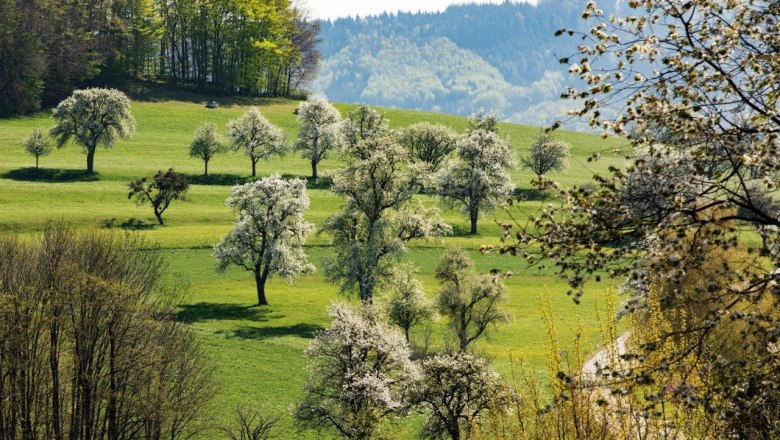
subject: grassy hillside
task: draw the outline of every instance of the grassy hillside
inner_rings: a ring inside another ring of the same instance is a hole
[[[190,291],[178,317],[196,332],[215,364],[218,389],[212,413],[216,422],[227,419],[238,402],[261,405],[270,411],[282,414],[281,428],[290,438],[291,421],[286,408],[300,397],[306,373],[303,351],[315,333],[328,325],[325,307],[338,297],[336,286],[327,282],[320,273],[301,278],[292,286],[273,280],[268,289],[269,308],[253,308],[254,281],[241,270],[216,273],[211,248],[229,229],[234,215],[223,205],[233,183],[249,178],[251,162],[239,153],[220,155],[209,164],[210,179],[201,178],[203,163],[186,154],[195,128],[206,120],[217,124],[223,134],[227,121],[245,112],[251,102],[226,103],[218,110],[207,110],[198,96],[180,100],[150,99],[132,102],[139,129],[131,139],[118,143],[113,150],[98,150],[95,161],[98,176],[84,176],[85,158],[77,145],[69,145],[42,159],[40,173],[31,169],[35,159],[24,154],[19,142],[35,128],[53,125],[48,113],[0,121],[0,230],[26,234],[41,230],[51,220],[62,220],[77,227],[93,227],[135,231],[161,246],[170,263],[169,274],[189,283]],[[574,327],[580,323],[586,328],[586,347],[594,348],[598,341],[598,326],[593,308],[608,292],[606,285],[593,286],[582,305],[576,306],[565,294],[566,286],[550,273],[527,268],[520,259],[495,255],[481,256],[475,251],[480,245],[498,243],[499,229],[494,222],[508,220],[508,213],[497,211],[481,219],[481,236],[467,236],[467,219],[456,211],[445,211],[445,219],[455,226],[455,235],[440,241],[414,243],[407,257],[420,268],[420,276],[431,296],[437,289],[432,273],[445,246],[456,245],[468,248],[480,269],[500,268],[518,274],[508,281],[510,300],[506,306],[514,318],[477,347],[508,379],[511,370],[510,355],[524,357],[543,375],[546,355],[546,334],[538,304],[546,297],[552,305],[563,346],[568,346]],[[191,175],[196,184],[190,189],[190,201],[172,205],[166,215],[167,227],[156,226],[149,206],[139,207],[127,200],[126,181],[170,167]],[[622,144],[619,140],[604,141],[597,137],[575,133],[562,133],[558,136],[573,146],[569,170],[553,177],[565,183],[584,182],[595,172],[623,162],[621,158],[609,155],[595,165],[585,162],[592,151],[607,151]],[[263,114],[286,131],[290,140],[296,135],[295,101],[257,100]],[[388,109],[384,111],[395,128],[421,121],[441,122],[461,131],[467,123],[463,117]],[[341,205],[340,199],[324,188],[310,188],[311,208],[306,218],[318,225]],[[275,173],[292,176],[308,176],[308,161],[293,155],[258,165],[259,176]],[[538,128],[504,124],[502,128],[518,155],[538,132]],[[327,236],[321,235],[310,238],[306,251],[316,265],[329,253]],[[540,200],[530,200],[509,211],[520,221],[541,206]],[[511,173],[519,188],[530,188],[531,173],[518,168]],[[432,343],[442,346],[445,322],[432,323]],[[400,438],[412,437],[417,421],[400,428]],[[321,165],[324,171],[342,166],[335,155]],[[433,197],[421,196],[429,204],[439,203]],[[343,115],[353,106],[339,105]],[[317,438],[308,432],[302,438]]]

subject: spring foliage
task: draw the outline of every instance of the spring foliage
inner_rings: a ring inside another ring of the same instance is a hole
[[[372,306],[362,305],[357,309],[343,303],[334,303],[329,308],[329,314],[333,320],[330,328],[317,335],[306,351],[306,356],[311,360],[304,398],[294,409],[294,415],[300,427],[328,431],[349,439],[370,439],[377,432],[381,422],[389,416],[403,414],[407,411],[406,398],[410,383],[419,377],[419,369],[410,359],[410,349],[401,332],[381,320]]]
[[[205,123],[196,129],[193,140],[190,146],[189,156],[203,160],[204,164],[204,175],[208,177],[208,163],[215,155],[224,151],[225,146],[218,135],[216,125],[212,123]]]
[[[36,169],[38,169],[39,159],[41,156],[45,156],[51,153],[52,149],[52,143],[42,128],[36,128],[24,141],[22,145],[25,151],[29,154],[35,157],[36,165]]]
[[[449,318],[451,331],[457,340],[460,351],[466,351],[472,343],[479,338],[487,335],[491,327],[508,320],[508,315],[498,307],[506,300],[506,289],[498,274],[476,274],[473,263],[464,251],[458,248],[450,248],[443,256],[436,270],[436,278],[443,283],[438,297],[437,304],[439,313]]]
[[[521,162],[524,167],[530,169],[540,177],[551,171],[563,171],[566,167],[566,160],[569,155],[569,145],[561,141],[554,139],[550,133],[546,133],[542,131],[533,141],[527,154],[521,157]]]
[[[277,275],[291,282],[298,274],[314,272],[315,267],[309,263],[302,247],[313,226],[304,220],[304,212],[309,208],[309,200],[306,190],[306,182],[301,179],[285,180],[275,175],[263,179],[234,187],[225,204],[237,212],[236,221],[233,228],[214,249],[214,254],[222,270],[233,264],[254,273],[259,305],[266,305],[265,284],[272,275]]]
[[[408,152],[392,138],[380,137],[358,142],[353,149],[346,150],[350,163],[346,168],[332,175],[332,190],[345,199],[346,204],[343,210],[329,217],[323,226],[323,230],[331,234],[336,257],[326,261],[325,273],[331,280],[341,282],[341,292],[346,293],[357,293],[361,300],[371,302],[375,288],[390,278],[398,257],[406,251],[405,243],[411,240],[442,236],[451,232],[451,227],[440,220],[438,210],[413,202],[412,197],[425,186],[424,165],[412,163]]]
[[[655,395],[676,399],[718,421],[710,425],[722,427],[719,438],[770,438],[776,435],[776,414],[768,417],[762,408],[778,408],[780,368],[774,346],[780,327],[780,318],[768,309],[777,304],[776,272],[780,259],[772,246],[755,247],[736,226],[765,233],[780,225],[777,212],[764,212],[765,202],[754,196],[777,188],[779,115],[778,107],[780,59],[774,51],[780,37],[776,21],[780,6],[773,2],[741,2],[642,0],[630,2],[621,16],[606,17],[594,2],[589,2],[582,16],[591,23],[590,40],[579,44],[575,58],[562,59],[586,86],[569,90],[567,96],[581,103],[573,116],[586,117],[594,128],[603,130],[605,135],[634,133],[630,139],[633,148],[650,148],[627,170],[613,168],[608,176],[596,176],[596,189],[574,188],[560,190],[561,206],[543,209],[503,251],[524,255],[531,263],[550,258],[571,287],[570,293],[578,299],[586,283],[606,275],[629,279],[632,285],[649,289],[664,279],[661,297],[639,295],[628,311],[635,315],[652,306],[661,314],[677,313],[665,306],[679,304],[681,314],[694,304],[698,312],[653,329],[658,333],[648,341],[641,341],[627,356],[639,360],[623,373],[622,390],[650,386]],[[664,414],[665,397],[648,402],[648,415]],[[693,365],[702,365],[701,374],[681,375],[668,382],[665,372],[687,371]],[[728,258],[728,253],[743,250],[737,265]],[[702,280],[690,283],[689,275],[702,274]],[[722,329],[739,329],[728,338]],[[556,186],[550,181],[539,183],[540,187]]]
[[[474,428],[478,428],[490,409],[503,406],[509,401],[509,394],[497,372],[491,369],[485,360],[467,353],[460,352],[451,354],[439,354],[422,361],[422,378],[412,386],[410,401],[426,414],[427,418],[422,431],[422,437],[429,439],[449,438],[455,440],[469,438]]]
[[[428,164],[432,172],[437,172],[455,149],[457,144],[457,136],[452,130],[445,126],[440,124],[433,124],[426,122],[422,122],[411,125],[404,130],[400,139],[401,144],[410,151],[413,160],[417,162],[423,162]]]
[[[83,90],[77,90],[68,98],[61,102],[52,112],[52,116],[57,123],[50,131],[51,135],[56,139],[58,148],[65,146],[71,139],[83,147],[87,156],[87,173],[94,172],[94,157],[97,147],[101,145],[106,148],[111,148],[118,139],[129,137],[135,131],[135,120],[132,114],[129,100],[126,95],[118,90],[92,88]]]
[[[0,436],[3,440],[47,438],[109,439],[114,438],[187,439],[204,430],[200,418],[212,391],[208,359],[189,330],[173,320],[177,291],[164,286],[164,264],[159,253],[137,237],[101,232],[76,232],[59,227],[49,227],[43,234],[27,239],[5,237],[0,242],[0,393]]]
[[[128,199],[134,199],[138,205],[149,203],[152,205],[154,214],[160,225],[164,225],[164,221],[162,215],[174,200],[186,200],[186,194],[189,188],[189,182],[183,174],[175,172],[172,168],[165,172],[159,171],[150,179],[146,177],[133,181],[128,184],[130,191],[128,195]]]
[[[257,108],[253,107],[242,116],[228,123],[227,137],[230,141],[230,146],[232,150],[242,149],[245,155],[250,159],[252,166],[252,177],[256,176],[256,164],[261,160],[267,160],[275,156],[282,156],[286,153],[287,147],[285,137],[282,130],[270,123],[260,112]]]
[[[511,197],[514,187],[508,172],[514,163],[508,143],[493,130],[497,129],[495,122],[491,123],[481,120],[474,123],[474,129],[457,143],[457,152],[458,160],[442,171],[438,187],[439,194],[446,203],[460,207],[469,217],[471,225],[471,234],[477,234],[477,222],[481,212],[489,211],[506,203]]]
[[[403,330],[406,340],[410,342],[410,331],[412,327],[431,317],[433,313],[433,305],[426,295],[421,282],[415,279],[415,268],[410,264],[400,264],[395,270],[393,275],[388,283],[389,291],[385,298],[387,313],[389,322],[396,325]]]
[[[342,120],[339,111],[324,99],[319,97],[301,103],[298,108],[298,120],[300,124],[297,141],[294,148],[301,151],[302,156],[310,161],[312,169],[312,178],[318,178],[317,167],[319,162],[327,157],[330,151],[339,147],[343,141],[340,130]]]

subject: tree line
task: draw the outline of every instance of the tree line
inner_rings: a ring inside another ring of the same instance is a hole
[[[54,104],[66,96],[76,87],[91,81],[104,83],[127,79],[136,79],[211,88],[226,93],[279,96],[291,96],[297,94],[303,83],[312,78],[318,66],[317,37],[320,25],[309,20],[306,11],[293,6],[289,0],[219,0],[215,1],[149,0],[122,0],[111,2],[92,0],[63,3],[46,0],[1,0],[0,5],[0,26],[5,30],[0,37],[0,51],[4,55],[0,61],[0,116],[26,113]]]

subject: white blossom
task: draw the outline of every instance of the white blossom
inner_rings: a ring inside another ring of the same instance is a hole
[[[278,174],[257,181],[233,187],[232,195],[226,201],[227,206],[237,211],[237,218],[233,230],[214,248],[214,254],[222,269],[230,265],[236,265],[254,273],[257,286],[258,300],[259,304],[265,304],[265,283],[271,275],[276,274],[290,281],[302,273],[310,273],[316,269],[309,263],[302,247],[314,225],[305,221],[303,213],[309,208],[309,199],[306,193],[306,183],[303,179],[284,180]]]

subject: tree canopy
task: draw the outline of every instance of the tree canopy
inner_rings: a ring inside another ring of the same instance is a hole
[[[441,236],[451,232],[451,227],[442,221],[436,208],[426,208],[420,203],[413,203],[412,198],[425,185],[426,174],[423,166],[411,162],[409,153],[392,138],[378,137],[359,142],[353,149],[347,149],[350,163],[346,168],[332,175],[332,190],[345,199],[346,204],[343,210],[329,217],[323,226],[323,230],[331,234],[336,257],[327,261],[324,272],[331,280],[341,282],[341,291],[345,293],[357,293],[362,301],[371,303],[375,288],[390,277],[398,256],[406,251],[405,243],[411,240]]]
[[[257,108],[253,107],[242,116],[229,122],[227,135],[233,150],[243,149],[246,156],[250,158],[252,166],[252,177],[256,177],[256,165],[259,160],[267,160],[275,156],[283,156],[287,150],[286,140],[282,130],[270,123],[260,112]]]
[[[494,132],[481,129],[476,129],[459,140],[457,148],[458,160],[442,171],[438,187],[439,194],[445,202],[458,206],[469,216],[471,226],[470,234],[478,233],[477,224],[480,212],[488,211],[504,204],[511,198],[514,188],[507,170],[514,164],[508,143]]]
[[[83,90],[77,90],[71,96],[60,103],[51,114],[57,123],[51,130],[51,134],[56,138],[58,147],[63,147],[72,139],[84,148],[87,158],[87,172],[91,174],[94,170],[94,157],[97,147],[101,145],[106,148],[111,148],[118,139],[128,137],[135,131],[135,120],[132,114],[128,97],[119,90],[92,88]]]
[[[222,270],[233,264],[254,273],[257,291],[258,305],[267,305],[265,286],[268,279],[273,275],[278,275],[291,282],[299,274],[312,272],[316,269],[308,261],[302,247],[308,234],[313,229],[313,225],[305,221],[303,215],[309,206],[309,199],[306,193],[306,182],[301,179],[285,180],[277,175],[234,187],[225,205],[237,211],[236,221],[233,228],[214,249],[214,254]]]
[[[635,154],[627,169],[612,168],[609,174],[595,176],[594,187],[562,188],[559,194],[561,206],[543,208],[503,251],[523,255],[534,264],[549,258],[571,287],[570,294],[578,301],[586,284],[607,275],[627,280],[626,288],[633,297],[627,312],[636,320],[649,315],[659,319],[648,331],[631,335],[636,340],[624,357],[638,360],[615,375],[622,390],[639,389],[658,398],[648,402],[647,413],[662,418],[672,409],[700,409],[720,437],[769,438],[777,435],[775,408],[780,404],[779,373],[775,344],[780,323],[776,309],[778,256],[771,243],[777,241],[778,212],[758,196],[776,188],[780,159],[777,153],[780,118],[778,109],[780,58],[775,55],[780,33],[776,21],[780,8],[776,2],[742,2],[633,0],[619,16],[607,17],[594,2],[589,2],[582,16],[591,23],[590,41],[579,41],[576,53],[562,60],[587,86],[570,89],[566,95],[580,103],[575,116],[587,117],[592,127],[610,135],[627,135]],[[747,238],[746,228],[766,236],[761,248]],[[554,182],[542,181],[539,188],[555,186]],[[579,35],[562,28],[560,35]],[[692,314],[685,320],[679,315],[687,310]]]
[[[130,79],[161,81],[172,84],[214,89],[229,93],[295,96],[317,71],[320,57],[317,47],[319,24],[310,19],[304,9],[294,6],[290,0],[215,0],[176,1],[158,0],[53,2],[49,0],[8,0],[0,3],[0,25],[4,30],[0,45],[0,110],[0,116],[30,112],[63,99],[76,87],[99,76],[102,83]]]
[[[297,141],[294,148],[301,151],[302,156],[310,160],[313,180],[318,177],[317,168],[318,163],[327,157],[330,151],[341,146],[342,138],[340,131],[342,120],[339,111],[323,98],[317,97],[300,104],[297,110],[300,124]]]

